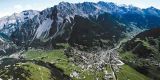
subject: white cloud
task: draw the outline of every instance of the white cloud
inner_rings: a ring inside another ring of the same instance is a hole
[[[11,15],[11,13],[9,12],[0,12],[0,19],[2,17]]]
[[[35,8],[32,6],[27,4],[22,6],[23,5],[16,4],[18,5],[14,5],[13,7],[10,7],[7,9],[0,11],[0,18],[5,16],[9,16],[13,14],[14,13],[19,13],[25,10],[29,10]]]
[[[17,4],[19,5],[14,5],[13,9],[14,7],[14,12],[20,12],[25,8],[21,6],[23,5],[21,5]]]
[[[20,5],[15,5],[14,8],[17,9],[22,9],[22,6]]]
[[[33,7],[32,6],[28,4],[28,5],[25,6],[27,10],[28,9],[32,9]]]

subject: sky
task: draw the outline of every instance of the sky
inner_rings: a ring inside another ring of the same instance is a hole
[[[0,0],[0,17],[8,16],[14,13],[18,13],[25,10],[30,10],[30,9],[34,10],[38,10],[40,11],[47,8],[52,7],[55,5],[56,5],[60,2],[64,1],[65,2],[75,3],[88,2],[95,2],[102,1],[109,2],[113,2],[119,5],[123,4],[136,6],[142,8],[146,8],[152,6],[156,8],[160,9],[160,0]]]

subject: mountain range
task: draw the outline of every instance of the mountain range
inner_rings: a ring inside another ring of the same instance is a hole
[[[44,44],[38,46],[43,46],[43,45],[53,43],[49,47],[53,46],[56,41],[56,40],[61,41],[73,41],[75,40],[70,40],[70,35],[75,31],[71,31],[77,26],[76,24],[83,26],[85,22],[90,23],[92,23],[87,25],[88,26],[95,27],[90,25],[95,24],[97,24],[95,26],[96,30],[100,29],[104,29],[99,33],[95,33],[100,31],[92,31],[96,34],[92,33],[90,34],[94,34],[93,38],[99,37],[103,39],[104,38],[110,39],[115,42],[117,42],[120,38],[118,37],[126,36],[123,34],[138,30],[139,31],[146,29],[157,28],[158,28],[160,19],[160,10],[156,9],[157,8],[151,7],[146,9],[142,9],[132,6],[119,6],[113,3],[109,3],[101,1],[97,3],[87,2],[74,4],[65,2],[62,2],[55,6],[44,10],[42,11],[34,11],[32,10],[24,11],[20,13],[16,13],[10,16],[6,17],[0,19],[0,28],[1,34],[8,36],[10,40],[19,46],[23,46],[20,44],[24,43],[24,45],[28,47],[36,45],[36,47],[39,43],[39,42]],[[79,34],[75,35],[75,38],[78,39],[77,36],[78,35],[82,37],[83,35],[87,37],[88,36],[84,33],[83,34]],[[84,22],[80,23],[76,21],[78,19],[83,20],[84,17]],[[89,28],[85,27],[87,29],[83,29],[80,31],[86,31],[88,33]],[[105,44],[109,44],[113,45],[113,42],[109,42]],[[114,37],[118,39],[112,40],[115,38],[111,38]],[[99,40],[101,39],[96,38]],[[97,34],[96,36],[94,35]]]

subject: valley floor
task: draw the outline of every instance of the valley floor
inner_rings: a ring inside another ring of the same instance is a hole
[[[13,54],[2,58],[1,61],[0,78],[5,80],[8,79],[14,79],[19,80],[17,79],[24,80],[72,80],[70,79],[77,80],[123,80],[148,80],[148,78],[127,65],[125,65],[120,59],[119,61],[118,55],[116,50],[102,51],[99,57],[98,55],[98,58],[100,58],[98,62],[96,63],[99,65],[93,65],[91,64],[87,65],[83,65],[80,63],[79,65],[72,61],[73,58],[70,58],[65,55],[65,49],[69,46],[66,44],[60,44],[64,46],[64,48],[60,49],[50,50],[52,51],[47,51],[39,49],[31,49],[27,51]]]

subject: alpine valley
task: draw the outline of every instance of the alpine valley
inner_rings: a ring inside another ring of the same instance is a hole
[[[74,3],[62,2],[50,8],[48,8],[42,11],[28,10],[24,11],[20,13],[14,13],[13,15],[0,18],[0,80],[160,80],[160,10],[153,7],[143,9],[129,5],[117,5],[113,3],[100,1],[96,3],[90,2],[78,3]]]

